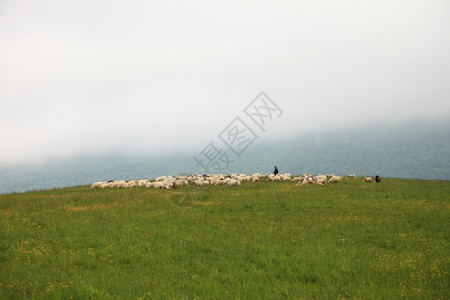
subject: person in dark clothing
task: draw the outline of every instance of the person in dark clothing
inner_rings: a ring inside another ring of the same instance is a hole
[[[273,167],[275,168],[273,173],[275,174],[273,175],[277,175],[279,173],[279,169],[278,171],[277,166]]]

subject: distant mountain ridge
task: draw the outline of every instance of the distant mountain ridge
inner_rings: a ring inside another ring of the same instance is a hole
[[[394,126],[382,126],[330,131],[301,136],[296,138],[256,142],[229,166],[225,173],[248,173],[253,172],[270,173],[276,164],[282,173],[301,174],[308,172],[312,174],[327,173],[343,174],[354,173],[358,176],[366,175],[388,177],[450,180],[450,120],[435,122],[415,122]],[[133,156],[112,154],[106,155],[82,155],[68,159],[51,161],[39,166],[0,167],[0,193],[20,192],[43,189],[89,184],[96,181],[105,180],[152,178],[162,175],[200,173],[205,173],[194,163],[194,153],[153,157],[141,155]]]

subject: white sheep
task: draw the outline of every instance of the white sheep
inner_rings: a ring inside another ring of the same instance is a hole
[[[223,180],[223,181],[225,185],[230,181],[232,180],[232,179],[228,177]]]
[[[260,178],[256,176],[253,176],[251,180],[253,182],[260,182]]]
[[[90,188],[93,189],[97,189],[103,184],[107,182],[96,182],[92,184]]]
[[[238,180],[242,182],[248,181],[247,178],[249,176],[244,175],[244,176],[239,175],[239,176],[232,178]]]
[[[372,183],[372,177],[365,177],[365,182],[368,183]]]
[[[273,182],[277,181],[281,181],[281,177],[279,175],[275,175],[277,176],[269,177],[269,181],[275,181]]]
[[[105,182],[105,183],[102,184],[98,187],[102,189],[106,188],[110,188],[111,187],[110,183]]]
[[[173,185],[176,188],[180,188],[186,185],[188,185],[188,181],[187,180],[183,180],[179,179],[181,180],[176,180]]]
[[[324,179],[321,177],[322,178],[317,178],[314,182],[314,184],[321,185],[325,185],[326,183],[326,179]]]
[[[202,180],[198,180],[193,182],[196,187],[202,187],[203,185],[203,181]]]
[[[225,180],[217,180],[214,184],[215,186],[222,185],[226,184]]]
[[[165,181],[157,181],[159,182],[154,182],[153,185],[154,188],[159,189],[163,189],[165,187],[166,183]]]
[[[318,175],[313,177],[315,178],[313,179],[317,180],[321,179],[325,181],[327,180],[327,176],[325,175]]]
[[[347,173],[346,178],[352,178],[356,179],[356,175],[354,174],[348,174]]]
[[[116,187],[119,188],[124,188],[128,185],[127,184],[124,180],[122,180],[118,182]]]
[[[217,182],[221,180],[220,179],[216,177],[211,178],[209,181],[211,186],[212,185],[216,185]]]
[[[119,182],[117,181],[113,182],[111,182],[110,185],[111,188],[117,188],[119,184]]]
[[[226,182],[226,185],[229,186],[240,186],[241,184],[242,183],[238,180],[234,179],[230,179],[230,180]]]
[[[133,188],[138,186],[138,184],[134,181],[129,181],[126,186],[125,188]]]
[[[145,185],[148,181],[149,180],[141,180],[143,179],[139,180],[138,179],[137,183],[139,187],[144,187]]]
[[[340,183],[341,181],[341,177],[339,176],[333,176],[333,178],[332,176],[328,182],[331,183]]]

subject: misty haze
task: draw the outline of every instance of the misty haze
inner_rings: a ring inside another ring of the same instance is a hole
[[[256,132],[261,143],[275,143],[279,139],[287,140],[322,132],[376,127],[385,124],[402,125],[412,121],[441,121],[450,118],[450,56],[450,26],[448,16],[450,5],[447,1],[425,2],[360,3],[356,1],[341,5],[332,1],[292,3],[274,3],[269,1],[213,3],[208,1],[159,3],[139,1],[129,6],[120,1],[112,1],[106,8],[102,3],[81,1],[65,3],[46,1],[0,4],[0,99],[1,103],[0,120],[1,131],[0,166],[10,167],[36,164],[85,155],[121,154],[157,156],[180,152],[194,157],[212,140],[263,91],[283,110],[283,115],[272,122],[265,132]]]

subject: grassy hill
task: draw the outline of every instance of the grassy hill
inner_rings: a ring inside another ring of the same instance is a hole
[[[118,298],[136,299],[159,298],[175,299],[228,298],[321,298],[396,299],[401,298],[450,299],[450,183],[446,181],[426,181],[383,178],[381,183],[365,184],[362,177],[324,186],[295,186],[295,182],[278,182],[244,183],[239,187],[210,186],[199,189],[191,187],[168,191],[142,188],[91,190],[86,186],[14,194],[0,195],[0,299],[40,298],[97,298],[101,299]]]

